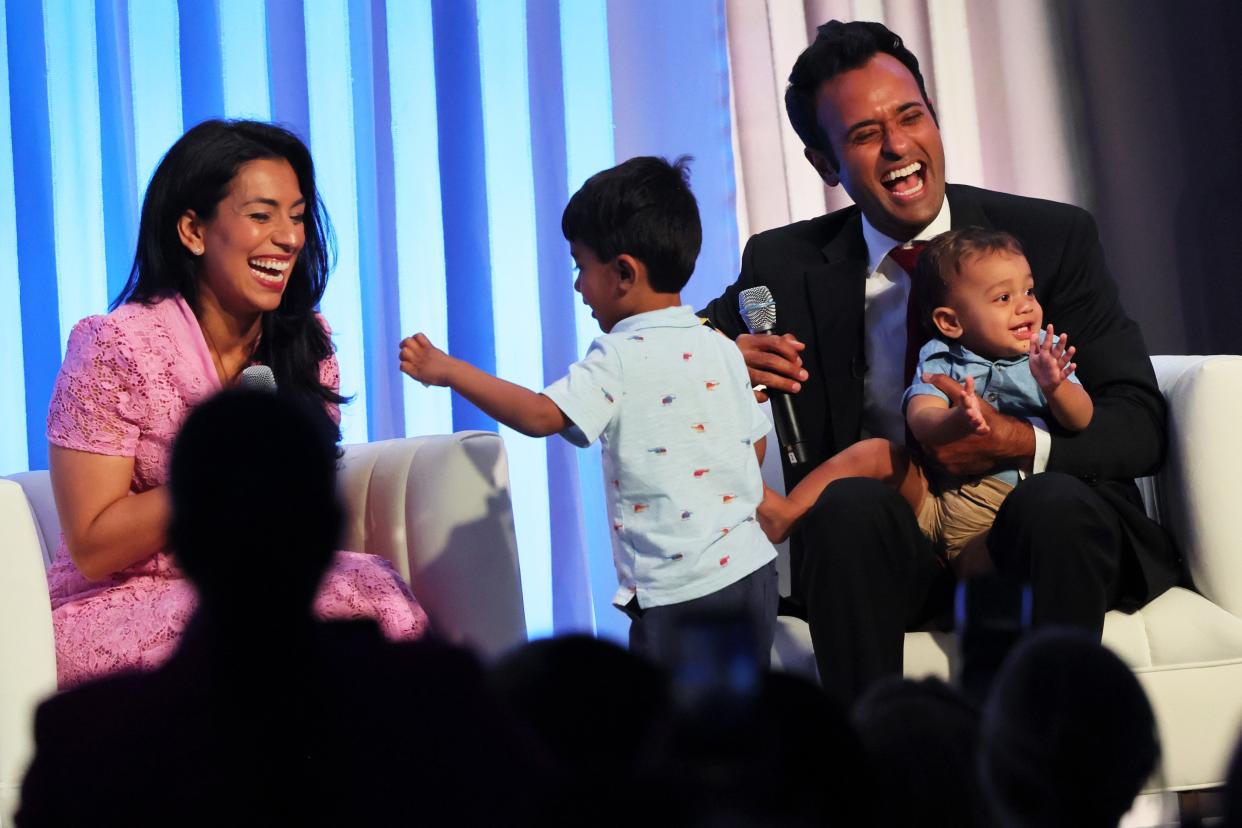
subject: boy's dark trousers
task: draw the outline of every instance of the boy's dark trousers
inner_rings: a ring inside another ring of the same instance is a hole
[[[639,608],[634,598],[622,610],[631,618],[629,649],[658,663],[674,668],[680,660],[678,652],[692,642],[693,637],[718,631],[720,635],[743,635],[747,637],[758,667],[766,671],[770,665],[770,655],[775,633],[779,591],[776,564],[775,559],[735,582],[705,596],[676,604]],[[714,642],[720,646],[741,642]]]

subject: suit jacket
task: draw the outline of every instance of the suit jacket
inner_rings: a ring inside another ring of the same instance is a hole
[[[1077,348],[1078,377],[1092,397],[1096,409],[1090,427],[1074,435],[1050,422],[1052,442],[1047,469],[1077,476],[1093,486],[1121,514],[1129,546],[1140,564],[1127,591],[1143,603],[1177,582],[1178,568],[1167,534],[1145,516],[1133,478],[1153,473],[1162,461],[1166,438],[1166,410],[1139,327],[1125,315],[1105,263],[1094,220],[1088,211],[1069,205],[951,184],[946,187],[953,227],[980,226],[1007,231],[1019,239],[1030,263],[1045,319],[1069,334]],[[778,313],[778,330],[791,333],[808,346],[802,355],[809,377],[794,403],[812,460],[807,469],[860,439],[865,363],[863,316],[868,260],[860,210],[855,206],[755,235],[744,249],[740,278],[702,312],[714,325],[732,337],[747,332],[737,306],[740,290],[762,284],[771,290]],[[794,486],[806,472],[795,473],[785,465],[786,485]],[[797,535],[793,555],[800,555]]]

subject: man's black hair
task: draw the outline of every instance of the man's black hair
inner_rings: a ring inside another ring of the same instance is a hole
[[[825,133],[818,122],[816,107],[817,94],[823,83],[844,72],[860,68],[879,53],[892,55],[908,69],[915,79],[930,113],[936,119],[916,57],[904,44],[902,39],[882,24],[873,22],[832,20],[818,27],[816,39],[800,54],[791,72],[785,94],[786,110],[792,126],[806,147],[817,150],[825,155],[834,170],[839,169],[840,164]]]
[[[634,158],[590,177],[568,202],[562,217],[562,232],[567,241],[588,246],[600,261],[607,262],[622,254],[633,256],[647,267],[651,288],[660,293],[677,293],[684,287],[693,272],[702,241],[702,231],[696,200],[689,186],[689,156],[682,156],[672,163],[660,157],[643,156]]]

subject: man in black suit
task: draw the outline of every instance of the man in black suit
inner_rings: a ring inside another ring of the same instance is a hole
[[[812,460],[801,469],[784,468],[788,488],[814,466],[866,435],[904,440],[900,395],[912,378],[906,374],[908,275],[890,251],[952,228],[975,225],[1009,231],[1024,245],[1046,318],[1077,345],[1078,375],[1095,402],[1094,420],[1078,435],[1001,415],[983,401],[990,432],[927,451],[927,461],[955,475],[973,475],[1004,467],[1031,473],[1005,501],[989,537],[988,550],[997,569],[1031,583],[1034,624],[1073,624],[1100,633],[1108,608],[1136,608],[1177,581],[1176,557],[1164,532],[1145,517],[1133,478],[1150,473],[1160,464],[1165,442],[1165,409],[1140,332],[1121,308],[1090,214],[1076,207],[945,183],[942,137],[915,56],[881,24],[831,21],[796,62],[785,98],[790,119],[806,146],[805,157],[829,186],[842,185],[857,206],[755,235],[745,248],[739,280],[703,312],[715,326],[738,341],[755,383],[792,394]],[[955,581],[899,496],[877,481],[850,478],[830,485],[792,540],[793,595],[809,622],[824,686],[850,701],[877,677],[901,672],[903,633],[945,616]],[[785,338],[748,335],[738,311],[738,293],[765,284],[774,297]],[[956,403],[964,390],[943,376],[934,382]]]
[[[199,591],[199,606],[171,660],[151,673],[122,673],[74,688],[39,705],[35,721],[36,754],[24,781],[18,827],[76,825],[460,825],[527,824],[539,802],[538,769],[472,653],[435,641],[391,642],[371,620],[321,622],[311,614],[315,592],[333,556],[343,516],[335,494],[335,426],[321,410],[310,411],[272,394],[230,391],[201,404],[182,427],[172,453],[170,538],[179,564]]]

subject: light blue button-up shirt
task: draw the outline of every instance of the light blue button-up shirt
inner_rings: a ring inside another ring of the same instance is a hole
[[[948,402],[948,397],[934,386],[921,380],[923,374],[945,374],[961,384],[968,375],[973,378],[977,395],[1001,413],[1024,419],[1038,418],[1045,421],[1050,415],[1047,401],[1031,372],[1027,355],[1007,359],[989,360],[960,345],[933,338],[921,348],[912,384],[905,392],[902,405],[903,414],[912,396],[933,395]],[[992,476],[1016,486],[1021,475],[1015,470],[996,471]],[[1069,381],[1080,385],[1077,375],[1071,375]],[[1046,335],[1046,331],[1039,331],[1041,343]]]

